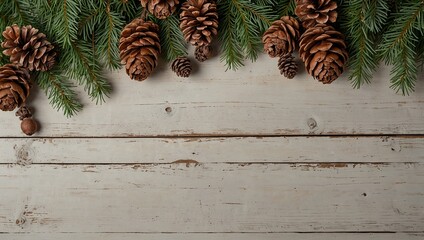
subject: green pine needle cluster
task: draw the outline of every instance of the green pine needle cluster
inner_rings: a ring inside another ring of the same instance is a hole
[[[391,73],[391,87],[397,92],[407,95],[413,91],[418,77],[418,70],[423,61],[424,23],[424,1],[410,0],[401,1],[373,0],[347,0],[339,1],[341,12],[339,18],[341,23],[341,27],[347,38],[350,52],[350,58],[348,66],[350,73],[349,77],[354,87],[358,88],[371,81],[374,72],[381,60],[393,66]]]
[[[217,0],[219,20],[219,30],[218,34],[223,54],[220,59],[225,62],[226,68],[235,70],[242,66],[245,59],[256,60],[261,49],[261,38],[262,34],[271,24],[274,19],[278,17],[273,8],[275,3],[271,0],[252,1],[246,0]]]
[[[105,70],[115,70],[121,68],[118,45],[121,31],[125,25],[143,14],[139,0],[48,0],[2,0],[0,7],[0,31],[13,24],[34,26],[46,34],[48,38],[56,47],[59,53],[56,66],[51,71],[34,73],[37,84],[44,90],[54,108],[63,111],[66,116],[72,116],[82,109],[75,87],[81,85],[90,98],[97,103],[104,102],[112,89],[105,75]],[[391,73],[392,88],[403,94],[408,94],[413,91],[418,77],[418,72],[424,68],[424,0],[336,0],[339,5],[339,20],[340,28],[347,38],[350,54],[349,66],[352,85],[356,88],[370,82],[380,60],[393,66]],[[218,41],[221,52],[221,59],[227,68],[235,70],[243,66],[246,59],[255,61],[262,50],[261,36],[274,20],[287,15],[293,16],[297,0],[216,0],[219,18]],[[162,51],[162,57],[169,62],[180,56],[187,55],[187,46],[179,26],[180,8],[172,16],[163,20],[156,19],[149,14],[148,18],[159,25]],[[10,60],[0,52],[0,65],[6,64]]]
[[[187,56],[187,47],[185,43],[183,35],[179,27],[179,16],[175,14],[163,20],[156,19],[152,16],[149,17],[159,25],[160,32],[159,35],[161,43],[161,48],[162,54],[164,58],[167,62],[171,62],[180,56]]]

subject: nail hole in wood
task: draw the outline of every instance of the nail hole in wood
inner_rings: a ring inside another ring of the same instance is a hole
[[[365,193],[361,194],[365,197],[368,195]]]
[[[167,113],[171,113],[172,112],[172,108],[170,107],[166,107],[165,110]]]

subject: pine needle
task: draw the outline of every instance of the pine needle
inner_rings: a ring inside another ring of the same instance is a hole
[[[62,75],[60,71],[54,70],[56,71],[41,72],[37,75],[36,80],[40,88],[44,90],[49,100],[51,105],[57,110],[62,110],[65,116],[71,117],[81,110],[83,105],[78,101],[76,92],[72,89],[75,87],[67,77]]]
[[[348,1],[344,1],[342,5],[340,6],[343,10],[340,17],[341,21],[341,25],[346,35],[350,53],[350,59],[348,65],[350,72],[349,78],[354,88],[359,88],[365,83],[370,83],[374,70],[378,67],[379,58],[376,51],[379,36],[381,33],[387,21],[387,14],[389,10],[388,5],[383,3],[385,0],[352,0]]]
[[[393,14],[393,23],[384,35],[382,43],[380,46],[379,51],[381,55],[387,64],[393,64],[393,68],[391,72],[391,87],[402,94],[407,95],[414,90],[416,80],[418,76],[417,73],[418,64],[417,60],[420,54],[415,50],[419,49],[419,43],[424,37],[424,1],[406,1],[401,5],[399,6],[399,10]]]
[[[69,78],[77,80],[79,84],[83,85],[86,92],[87,92],[91,99],[96,101],[96,103],[101,103],[105,101],[105,97],[109,95],[111,91],[111,87],[102,73],[102,66],[98,60],[98,57],[94,51],[93,53],[93,48],[91,44],[80,40],[78,44],[72,43],[69,47],[65,49],[63,57],[61,62],[63,69],[67,69],[65,73]]]
[[[228,69],[236,70],[243,65],[243,61],[247,58],[253,61],[257,59],[258,54],[261,50],[261,37],[264,31],[269,27],[273,20],[277,17],[273,10],[271,5],[259,5],[267,3],[264,0],[259,2],[259,4],[244,0],[218,0],[219,28],[219,40],[220,40],[223,53],[220,60],[225,61],[226,68]]]
[[[177,15],[173,15],[163,20],[158,20],[155,22],[159,25],[160,33],[161,50],[165,60],[168,62],[170,62],[180,56],[185,56],[188,54],[187,51],[185,41],[182,33],[179,27],[179,18]]]

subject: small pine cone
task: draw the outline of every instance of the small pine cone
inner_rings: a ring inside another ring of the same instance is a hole
[[[30,118],[32,117],[32,113],[30,109],[28,107],[24,106],[20,107],[18,111],[14,114],[19,117],[20,120],[22,120],[26,118]]]
[[[180,21],[180,27],[183,33],[185,40],[195,46],[200,46],[209,45],[218,32],[218,18],[217,7],[215,3],[210,0],[188,0],[184,2],[181,8]]]
[[[291,54],[281,55],[278,61],[278,66],[280,70],[281,75],[283,75],[287,78],[290,79],[294,78],[297,73],[298,69],[298,67],[295,61],[294,62],[294,58]]]
[[[334,23],[337,19],[337,3],[332,0],[297,0],[297,5],[295,11],[296,14],[299,18],[302,23],[303,27],[308,28],[312,27],[317,24],[324,24],[329,22]]]
[[[162,19],[164,19],[168,17],[174,13],[176,9],[179,2],[178,0],[140,0],[142,7],[145,8],[152,14],[157,18]]]
[[[5,111],[11,111],[20,106],[24,103],[29,95],[32,84],[31,83],[30,75],[27,69],[17,66],[13,64],[6,64],[0,68],[0,110]]]
[[[279,56],[283,54],[291,54],[295,50],[297,45],[297,41],[300,35],[299,30],[299,25],[298,21],[294,18],[289,16],[282,16],[281,19],[274,21],[268,30],[263,34],[262,41],[264,45],[264,50],[270,57],[274,57]]]
[[[202,45],[204,46],[200,46],[196,47],[195,52],[195,57],[199,62],[203,62],[210,58],[210,57],[212,53],[212,49],[210,45]]]
[[[129,23],[122,31],[119,44],[120,56],[122,64],[125,64],[127,74],[133,79],[139,81],[145,80],[152,72],[158,63],[158,59],[161,49],[159,38],[159,27],[155,23],[138,18]]]
[[[348,59],[348,54],[343,34],[336,30],[331,26],[323,24],[319,24],[306,30],[302,35],[300,39],[300,45],[299,54],[305,64],[305,67],[308,73],[321,82],[327,84],[332,82],[338,78],[343,72],[345,64]]]
[[[7,27],[3,34],[4,40],[1,45],[4,49],[3,54],[10,57],[10,62],[29,69],[31,71],[46,71],[51,69],[55,63],[56,52],[54,51],[54,47],[47,39],[45,34],[41,33],[38,29],[34,28],[30,25],[20,28],[15,23],[14,25]]]
[[[192,69],[190,60],[186,57],[177,57],[173,62],[171,66],[172,70],[180,77],[189,77],[191,73]]]

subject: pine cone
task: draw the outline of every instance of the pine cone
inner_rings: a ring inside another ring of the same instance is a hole
[[[298,21],[294,18],[289,16],[284,16],[278,20],[273,22],[269,29],[265,32],[262,38],[262,42],[264,43],[264,51],[267,52],[270,57],[274,57],[279,56],[283,54],[291,54],[296,48],[297,41],[300,35],[299,30],[299,25]]]
[[[348,53],[346,49],[346,45],[343,34],[337,31],[331,26],[323,24],[319,24],[314,27],[307,29],[300,38],[300,45],[299,54],[305,64],[305,67],[308,73],[318,80],[326,84],[330,83],[337,79],[343,72],[344,66],[348,59]]]
[[[164,19],[168,17],[174,13],[179,2],[178,0],[140,0],[142,7],[145,8],[152,14],[157,18],[162,19]]]
[[[155,23],[138,18],[126,25],[121,34],[119,46],[121,62],[125,65],[127,74],[129,75],[131,79],[141,81],[146,79],[157,65],[158,59],[161,49],[158,32],[159,32],[159,27]]]
[[[281,55],[278,61],[278,66],[280,70],[281,75],[284,75],[286,78],[291,79],[297,74],[298,67],[295,61],[294,62],[294,58],[291,54]]]
[[[210,45],[202,45],[204,46],[200,46],[196,47],[195,52],[195,57],[199,62],[203,62],[210,58],[211,54],[212,54],[212,50]]]
[[[24,103],[29,95],[32,84],[31,83],[30,75],[27,69],[17,66],[13,64],[6,64],[0,68],[0,110],[5,111],[11,111],[20,106]]]
[[[29,69],[31,71],[35,70],[38,71],[46,71],[51,69],[55,63],[56,52],[54,51],[54,47],[47,39],[45,34],[40,33],[38,29],[34,28],[30,25],[20,28],[17,24],[7,27],[3,33],[4,41],[1,45],[4,49],[3,54],[10,57],[10,62]]]
[[[173,62],[171,66],[172,70],[180,77],[189,77],[191,73],[192,69],[190,60],[186,57],[177,57]]]
[[[337,19],[337,3],[332,0],[297,0],[297,5],[295,11],[296,15],[297,15],[302,23],[303,27],[308,28],[312,27],[317,24],[323,24],[329,22],[334,23]]]
[[[218,18],[217,7],[215,3],[209,0],[189,0],[184,2],[181,8],[180,21],[180,27],[183,33],[185,40],[195,46],[209,45],[218,32]]]
[[[30,118],[32,117],[32,113],[30,109],[26,106],[21,106],[17,112],[14,114],[19,117],[20,120],[22,120],[26,118]]]

